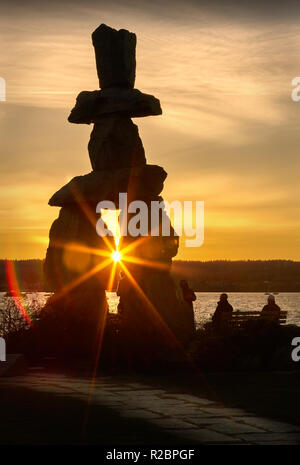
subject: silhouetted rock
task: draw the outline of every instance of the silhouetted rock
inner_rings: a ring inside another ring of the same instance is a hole
[[[102,23],[92,34],[92,39],[95,51],[97,70],[100,87],[103,89],[109,87],[134,87],[136,66],[136,59],[135,55],[136,43],[136,35],[126,30],[122,29],[118,31],[109,27]]]
[[[54,194],[49,201],[49,205],[54,206],[63,206],[86,203],[97,203],[103,200],[113,200],[117,206],[118,198],[120,192],[130,192],[134,193],[135,198],[147,198],[156,197],[163,190],[163,183],[167,175],[162,167],[155,165],[143,165],[131,168],[127,168],[111,171],[109,170],[95,171],[85,175],[76,177]]]
[[[134,89],[136,61],[135,57],[136,35],[125,30],[117,31],[101,23],[92,36],[101,91],[80,92],[68,120],[74,123],[94,123],[88,147],[93,172],[76,177],[54,194],[49,201],[49,205],[62,207],[59,216],[54,222],[50,231],[50,240],[45,262],[45,271],[49,284],[56,292],[46,309],[46,316],[43,320],[45,335],[50,327],[62,339],[61,352],[66,351],[68,346],[75,350],[92,351],[99,337],[98,320],[103,325],[107,308],[104,291],[107,287],[110,273],[113,269],[112,252],[114,248],[114,240],[112,236],[99,237],[96,227],[99,217],[95,206],[101,201],[113,201],[116,208],[123,209],[119,202],[119,193],[127,193],[128,202],[143,200],[147,205],[148,223],[142,231],[139,211],[127,211],[127,236],[124,229],[119,246],[124,256],[124,263],[131,276],[121,294],[119,309],[123,311],[124,319],[119,332],[115,332],[113,344],[119,347],[126,360],[131,364],[134,358],[141,366],[155,363],[159,360],[185,360],[178,341],[187,345],[195,330],[192,305],[185,301],[182,290],[170,276],[171,259],[178,253],[179,240],[164,210],[164,204],[153,228],[150,206],[151,201],[162,202],[161,193],[167,173],[160,166],[147,164],[143,145],[136,125],[132,122],[131,117],[158,115],[162,113],[159,100]],[[105,347],[111,347],[106,337],[111,337],[112,332],[104,334]],[[80,344],[81,324],[84,329],[84,342]],[[168,226],[168,232],[163,228],[163,224]],[[130,229],[135,223],[137,228]],[[136,204],[137,210],[143,210]]]
[[[145,154],[142,142],[139,136],[138,128],[129,117],[109,116],[111,117],[103,117],[98,119],[91,134],[88,149],[92,167],[94,170],[115,169],[126,167],[146,164]]]
[[[145,94],[136,89],[114,88],[110,88],[99,91],[82,91],[77,97],[75,106],[72,110],[70,115],[67,120],[72,123],[83,124],[89,124],[95,122],[99,117],[112,114],[131,117],[142,117],[162,114],[160,103],[158,99],[151,95]]]

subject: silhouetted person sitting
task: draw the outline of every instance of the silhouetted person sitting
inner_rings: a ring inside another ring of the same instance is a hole
[[[262,310],[260,315],[265,321],[275,323],[279,323],[280,313],[280,308],[275,302],[275,298],[273,295],[269,295],[268,298],[268,304],[264,306]]]
[[[228,326],[228,323],[232,316],[233,308],[229,302],[228,301],[228,295],[224,293],[220,295],[220,299],[212,319],[213,324],[216,329],[222,329]]]
[[[180,284],[182,290],[183,298],[193,309],[193,305],[192,302],[196,300],[196,295],[194,291],[190,288],[186,280],[182,280],[181,279]]]

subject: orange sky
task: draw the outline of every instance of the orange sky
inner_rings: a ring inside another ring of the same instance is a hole
[[[177,258],[206,260],[215,259],[300,259],[299,169],[300,105],[290,99],[292,78],[300,75],[299,43],[300,33],[296,15],[288,1],[281,7],[275,2],[270,12],[256,2],[244,9],[236,7],[236,2],[226,2],[227,8],[220,8],[220,2],[174,1],[172,11],[160,2],[111,1],[92,2],[47,2],[5,2],[0,16],[0,75],[7,81],[7,102],[0,102],[1,180],[0,205],[0,258],[41,258],[45,256],[49,227],[58,214],[58,209],[47,205],[52,194],[73,177],[90,171],[87,144],[92,127],[69,124],[66,119],[79,91],[96,89],[98,84],[90,33],[102,22],[116,28],[126,28],[137,33],[137,72],[136,87],[159,98],[163,109],[163,116],[136,119],[144,145],[148,162],[163,166],[168,173],[163,195],[166,200],[205,200],[205,242],[201,248],[186,248],[182,245]]]

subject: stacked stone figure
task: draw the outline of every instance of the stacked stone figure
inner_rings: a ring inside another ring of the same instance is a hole
[[[133,123],[132,118],[160,115],[162,111],[159,100],[134,88],[136,64],[135,52],[136,46],[136,35],[123,29],[118,31],[102,24],[91,34],[95,51],[100,90],[80,92],[68,120],[72,123],[93,125],[88,148],[92,171],[88,174],[74,178],[51,197],[49,205],[61,207],[59,217],[54,222],[50,231],[50,240],[45,262],[45,273],[49,284],[55,293],[47,308],[49,316],[58,301],[59,313],[63,312],[63,327],[68,340],[72,337],[80,337],[81,329],[92,351],[104,333],[107,309],[105,293],[111,267],[104,266],[114,242],[112,236],[100,237],[95,228],[100,215],[96,211],[96,205],[103,200],[115,202],[116,208],[125,208],[119,204],[119,193],[127,193],[127,204],[135,200],[143,200],[150,207],[152,201],[162,201],[160,195],[167,174],[161,166],[147,164],[143,145],[140,138],[137,125]],[[185,301],[179,285],[175,283],[170,274],[171,263],[178,250],[178,238],[171,226],[169,236],[162,235],[161,224],[158,225],[158,236],[151,235],[151,224],[149,220],[149,235],[144,237],[126,235],[120,239],[120,250],[128,250],[129,261],[124,253],[124,264],[127,270],[119,286],[120,302],[119,307],[122,318],[120,332],[123,343],[121,350],[128,358],[157,359],[162,358],[165,348],[168,353],[189,340],[194,330],[193,306]],[[77,330],[71,331],[75,321]],[[58,326],[61,317],[57,315]],[[132,217],[128,213],[127,222]]]

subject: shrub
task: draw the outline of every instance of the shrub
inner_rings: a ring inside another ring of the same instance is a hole
[[[300,335],[300,327],[293,325],[282,326],[266,324],[262,322],[250,322],[242,329],[228,329],[221,333],[215,332],[212,327],[208,326],[198,330],[195,337],[190,346],[189,351],[196,364],[204,371],[227,371],[276,370],[297,369],[298,365],[292,361],[291,356],[292,348],[291,343],[293,338]]]

